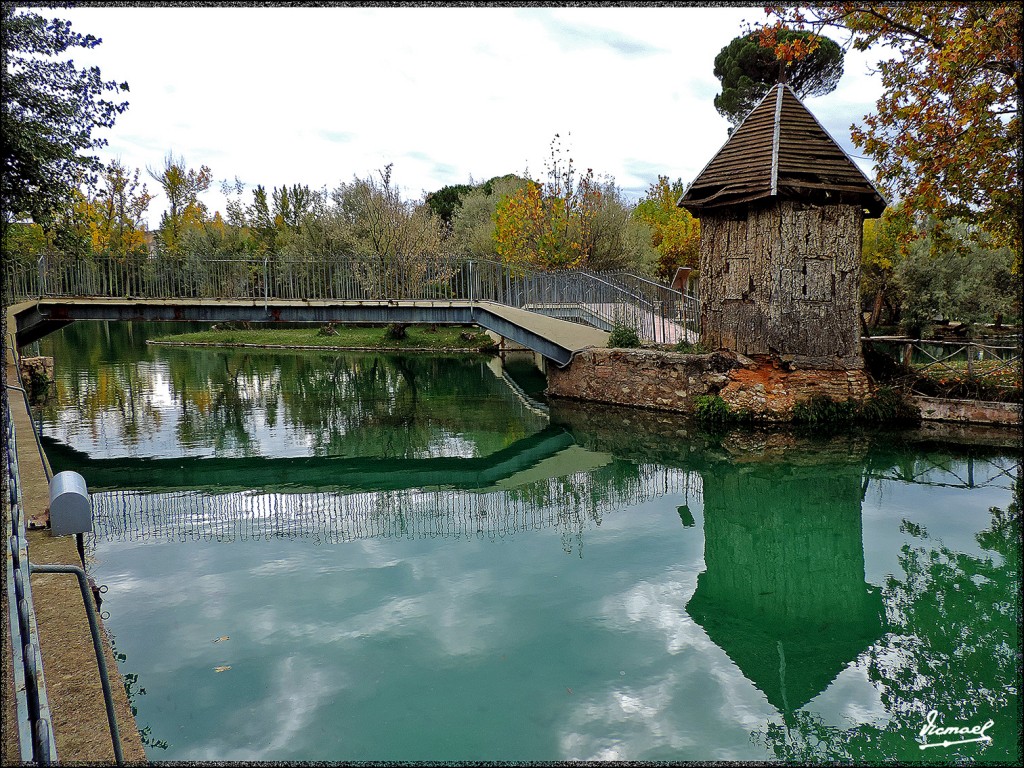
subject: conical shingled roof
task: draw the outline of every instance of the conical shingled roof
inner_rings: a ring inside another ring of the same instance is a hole
[[[681,197],[677,204],[698,216],[704,210],[727,208],[775,198],[806,201],[821,204],[849,203],[862,205],[868,217],[878,217],[887,205],[884,197],[807,109],[787,84],[775,85],[749,114]]]

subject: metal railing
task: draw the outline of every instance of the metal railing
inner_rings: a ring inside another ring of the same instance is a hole
[[[9,525],[6,535],[8,544],[6,560],[8,621],[13,659],[13,687],[15,692],[21,762],[47,765],[57,759],[46,688],[31,589],[27,539],[25,532],[25,514],[18,467],[16,438],[7,391],[10,385],[5,385],[2,393],[4,417],[7,425],[4,435],[5,470],[7,491],[4,499]]]
[[[355,492],[334,491],[302,492],[243,491],[220,493],[200,491],[165,492],[112,490],[95,493],[94,537],[103,541],[162,541],[166,542],[259,540],[308,538],[323,543],[400,538],[501,539],[527,531],[554,528],[578,530],[581,524],[600,523],[605,517],[647,499],[673,494],[702,499],[703,484],[695,471],[639,463],[634,477],[616,477],[588,471],[533,481],[524,486],[482,492],[436,488]]]
[[[42,257],[34,264],[11,262],[4,267],[8,295],[12,301],[45,297],[81,297],[157,299],[244,299],[267,302],[271,300],[319,300],[338,301],[431,300],[491,301],[609,329],[618,322],[632,326],[642,338],[669,343],[686,337],[697,338],[699,314],[695,298],[629,273],[601,274],[583,270],[545,271],[484,260],[467,260],[461,257],[388,260],[371,257],[340,256],[332,259],[245,259],[179,260],[156,257],[129,259],[72,260]]]
[[[598,274],[644,297],[651,305],[659,308],[658,314],[666,320],[672,319],[685,330],[688,341],[696,341],[700,335],[700,308],[699,301],[695,295],[682,292],[668,285],[622,270],[599,273]],[[662,329],[665,336],[670,334],[670,327],[666,325]]]
[[[82,567],[58,564],[32,564],[29,559],[25,520],[25,508],[21,487],[17,453],[17,438],[9,397],[9,389],[20,391],[28,409],[27,394],[23,388],[4,382],[1,397],[6,430],[3,435],[7,492],[4,499],[9,527],[7,534],[7,601],[12,650],[21,762],[48,765],[58,760],[43,670],[38,631],[32,597],[30,576],[34,573],[71,574],[76,576],[87,616],[102,689],[115,762],[123,765],[123,754],[100,632],[86,573]],[[10,342],[15,363],[20,371],[20,357],[13,337]],[[32,430],[42,460],[43,454],[38,435]],[[49,471],[44,459],[41,463],[49,480]]]
[[[874,337],[863,339],[877,348],[889,348],[889,354],[901,364],[919,373],[941,371],[960,376],[966,374],[968,378],[1001,374],[1020,374],[1022,358],[1021,338],[1017,337],[1014,344],[995,344],[976,341],[938,341],[889,337]]]

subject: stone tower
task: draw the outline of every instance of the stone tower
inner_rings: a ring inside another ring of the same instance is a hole
[[[701,220],[699,296],[701,300],[702,342],[710,348],[727,348],[749,356],[775,355],[801,369],[861,370],[859,281],[863,218],[879,216],[887,204],[884,198],[800,101],[789,86],[778,83],[754,108],[677,202]]]

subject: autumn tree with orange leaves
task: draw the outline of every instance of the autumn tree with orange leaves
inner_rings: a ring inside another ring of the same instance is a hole
[[[518,191],[503,198],[496,207],[494,238],[496,252],[504,263],[542,269],[570,269],[585,265],[594,247],[594,220],[603,195],[591,169],[584,174],[577,174],[571,157],[565,160],[557,133],[551,144],[551,154],[547,166],[548,181],[544,184],[530,182]]]
[[[1019,99],[1021,87],[1021,4],[1006,2],[866,4],[848,3],[794,7],[773,4],[765,9],[784,26],[820,32],[829,27],[847,32],[846,46],[859,50],[877,50],[883,57],[877,64],[884,90],[873,114],[865,116],[863,126],[852,126],[853,142],[875,160],[880,185],[894,198],[902,200],[909,211],[947,221],[958,220],[974,226],[996,244],[1009,245],[1016,253],[1015,272],[1021,273],[1021,120]]]
[[[657,182],[651,184],[644,198],[638,203],[633,212],[634,217],[646,223],[651,229],[651,244],[657,253],[657,276],[667,282],[672,279],[678,267],[685,266],[696,268],[699,264],[700,222],[685,209],[678,206],[677,202],[686,190],[681,179],[671,183],[668,176],[659,175]]]

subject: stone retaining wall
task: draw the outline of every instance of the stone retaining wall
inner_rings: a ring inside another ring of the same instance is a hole
[[[706,395],[719,395],[734,409],[751,411],[756,419],[764,421],[785,421],[791,419],[793,404],[820,393],[841,401],[850,397],[859,400],[868,394],[871,384],[862,370],[790,370],[779,360],[766,356],[753,359],[726,351],[697,355],[642,349],[610,349],[592,348],[578,354],[567,368],[549,370],[547,395],[636,407],[692,413],[695,398]]]
[[[729,371],[729,382],[718,394],[735,410],[751,411],[756,419],[764,421],[791,421],[794,405],[799,401],[822,395],[841,402],[851,398],[860,403],[870,392],[870,381],[863,370],[822,370],[802,369],[788,370],[769,358],[755,360],[752,364]]]
[[[813,370],[795,369],[776,358],[765,356],[753,359],[727,351],[698,355],[643,349],[612,349],[592,348],[578,354],[565,369],[549,369],[547,395],[588,401],[680,412],[693,412],[697,396],[720,395],[733,409],[750,411],[758,421],[787,421],[791,419],[794,403],[815,395],[826,395],[837,400],[862,399],[870,392],[870,382],[863,370]]]
[[[982,424],[994,424],[1010,426],[1019,425],[1021,421],[1021,404],[1010,403],[946,399],[916,396],[910,399],[920,410],[922,419],[929,420]]]
[[[850,398],[861,402],[871,391],[871,382],[863,370],[817,370],[796,368],[774,356],[757,356],[753,359],[728,351],[697,355],[646,349],[617,349],[591,348],[577,354],[570,365],[562,369],[551,367],[548,372],[548,396],[585,401],[685,413],[693,412],[696,398],[705,395],[718,395],[735,410],[750,411],[757,421],[770,422],[790,421],[795,403],[817,395],[824,395],[840,402]],[[1016,426],[1021,423],[1021,404],[913,397],[912,401],[920,410],[922,419],[964,423]]]
[[[615,349],[591,348],[577,354],[566,368],[549,367],[547,395],[638,407],[687,412],[693,410],[693,399],[698,396],[717,393],[729,382],[728,372],[740,363],[735,355],[720,353],[697,355],[642,349]]]

